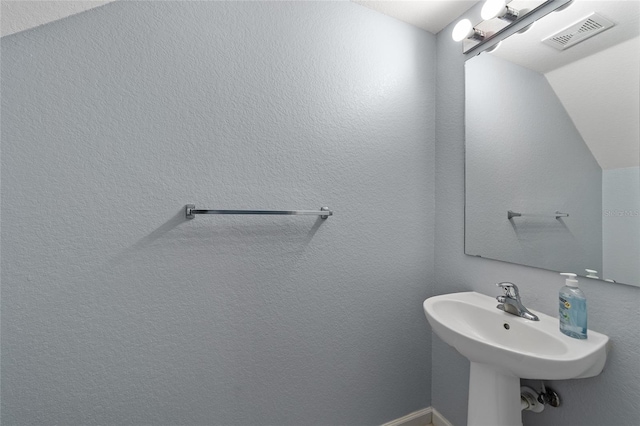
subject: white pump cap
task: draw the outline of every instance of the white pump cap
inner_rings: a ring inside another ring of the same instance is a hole
[[[561,273],[559,274],[567,277],[567,278],[565,282],[566,285],[570,287],[578,287],[578,280],[575,278],[578,276],[574,273]]]

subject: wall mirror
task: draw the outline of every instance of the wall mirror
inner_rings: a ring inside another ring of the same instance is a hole
[[[605,280],[640,286],[640,19],[640,1],[582,1],[574,0],[567,8],[553,12],[540,19],[526,32],[508,37],[491,53],[483,53],[468,60],[465,66],[465,254],[563,272],[572,272]]]

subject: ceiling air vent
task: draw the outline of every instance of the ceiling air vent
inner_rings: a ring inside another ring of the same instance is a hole
[[[614,26],[614,23],[594,12],[587,17],[546,38],[542,42],[559,50],[564,50],[600,33]]]

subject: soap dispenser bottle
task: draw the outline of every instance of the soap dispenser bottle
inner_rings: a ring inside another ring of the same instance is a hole
[[[568,336],[578,339],[587,339],[587,313],[586,298],[583,292],[579,289],[576,274],[570,273],[560,273],[566,277],[565,285],[560,289],[559,296],[559,327],[561,332]]]

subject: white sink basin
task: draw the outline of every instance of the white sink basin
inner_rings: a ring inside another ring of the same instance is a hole
[[[442,295],[429,298],[423,304],[426,316],[433,330],[443,341],[452,346],[461,354],[471,361],[468,425],[514,426],[521,425],[520,399],[520,378],[555,380],[591,377],[600,374],[606,362],[608,337],[589,329],[587,340],[574,339],[561,333],[558,328],[558,319],[532,310],[539,317],[540,321],[533,321],[510,314],[498,309],[496,299],[476,292],[466,292]]]
[[[496,308],[497,302],[494,298],[475,292],[464,292],[431,297],[424,302],[424,308],[427,318],[435,333],[444,341],[455,348],[470,361],[494,365],[504,371],[521,378],[556,380],[591,377],[599,374],[605,365],[608,336],[589,330],[588,339],[582,340],[574,339],[561,333],[558,328],[558,319],[532,310],[539,317],[540,321],[531,321],[505,312]]]

